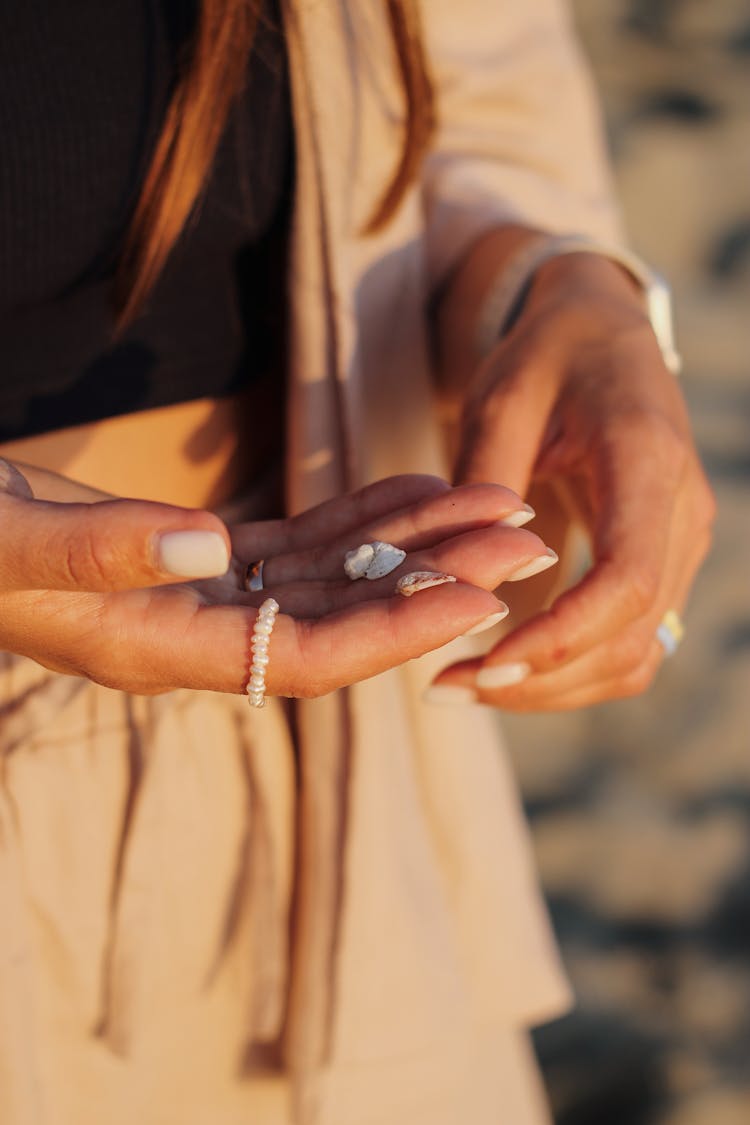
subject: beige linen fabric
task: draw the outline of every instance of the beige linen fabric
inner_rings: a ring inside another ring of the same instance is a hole
[[[278,702],[251,714],[244,700],[181,691],[156,699],[134,699],[8,656],[2,668],[0,810],[0,1118],[4,1125],[118,1125],[232,1125],[294,1121],[295,1125],[464,1125],[536,1125],[547,1118],[521,1027],[563,1011],[570,999],[537,889],[523,817],[492,713],[479,708],[437,709],[421,702],[423,687],[452,654],[444,651],[324,699],[289,705]],[[290,506],[297,509],[386,473],[443,469],[430,395],[424,311],[429,296],[481,231],[512,216],[556,230],[576,229],[611,239],[618,233],[588,91],[560,6],[548,0],[498,6],[495,0],[428,0],[421,6],[441,107],[441,132],[423,177],[384,232],[368,239],[358,234],[399,156],[403,107],[383,5],[377,0],[296,0],[285,5],[295,121],[297,183],[289,290],[292,317],[287,460]],[[259,1082],[258,1074],[283,1066],[289,1082]]]
[[[263,729],[242,698],[183,691],[152,699],[130,697],[74,678],[55,675],[24,659],[6,656],[0,668],[2,695],[0,823],[0,1117],[4,1125],[86,1125],[104,1122],[202,1123],[242,1121],[237,1103],[253,1039],[278,1029],[285,986],[288,920],[293,860],[294,773],[292,748],[280,707],[263,714]]]

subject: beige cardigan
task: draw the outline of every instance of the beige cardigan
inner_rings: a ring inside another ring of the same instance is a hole
[[[337,490],[397,471],[443,471],[431,404],[424,327],[425,300],[482,231],[513,218],[558,231],[580,231],[610,241],[620,234],[601,148],[596,108],[559,0],[501,4],[494,0],[424,0],[422,6],[429,57],[439,95],[440,133],[420,186],[409,195],[393,223],[377,238],[358,235],[398,157],[403,106],[380,0],[349,4],[298,0],[288,20],[300,169],[291,288],[295,322],[288,467],[293,506],[306,506]],[[433,671],[449,659],[445,651],[318,702],[302,704],[303,826],[302,885],[310,885],[300,913],[289,1046],[291,1058],[328,1108],[321,1121],[351,1123],[363,1103],[381,1105],[385,1122],[394,1090],[455,1084],[458,1061],[494,1025],[547,1019],[569,1003],[532,872],[525,828],[492,713],[477,707],[436,709],[419,698]],[[375,1091],[369,1070],[376,1064],[380,1077]]]
[[[523,816],[492,711],[476,707],[440,708],[421,702],[422,688],[450,656],[443,651],[325,699],[297,704],[298,787],[284,703],[250,714],[244,700],[181,691],[156,699],[132,699],[9,656],[0,670],[0,763],[0,1120],[6,1125],[225,1124],[248,1120],[211,1093],[219,1076],[232,1098],[265,1042],[277,1042],[293,1078],[298,1125],[464,1125],[499,1125],[498,1102],[476,1094],[493,1065],[495,1036],[564,1011],[570,999],[537,888]],[[385,231],[367,239],[358,233],[399,157],[403,107],[382,0],[289,0],[285,5],[296,134],[297,185],[290,290],[293,317],[288,448],[289,503],[296,509],[393,471],[443,471],[430,394],[424,316],[426,299],[481,231],[515,217],[551,229],[585,231],[609,240],[618,235],[589,89],[557,0],[423,0],[422,9],[440,110],[441,131],[422,178]]]

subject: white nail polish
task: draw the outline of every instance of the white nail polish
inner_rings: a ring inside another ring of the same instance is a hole
[[[536,514],[535,510],[528,504],[524,504],[523,508],[511,513],[499,521],[502,525],[518,528],[522,527],[533,519]]]
[[[493,689],[506,687],[523,682],[530,675],[531,667],[527,662],[518,662],[484,667],[476,675],[476,686],[480,689]]]
[[[423,698],[425,702],[441,704],[467,704],[476,702],[476,694],[472,689],[461,686],[447,685],[432,685],[424,693]]]
[[[223,537],[216,532],[195,530],[188,530],[162,534],[158,539],[157,548],[157,556],[159,569],[174,576],[199,578],[219,576],[226,572],[229,564],[229,554]]]
[[[510,612],[508,606],[503,604],[503,609],[490,615],[463,634],[465,636],[472,636],[483,632],[491,628],[507,617]]]
[[[556,552],[548,547],[546,553],[532,560],[518,569],[508,576],[507,581],[517,581],[528,578],[544,571],[558,562],[558,556]]]

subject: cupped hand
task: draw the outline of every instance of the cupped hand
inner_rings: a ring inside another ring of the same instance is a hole
[[[7,529],[0,552],[0,647],[29,656],[52,670],[84,676],[107,686],[147,694],[185,687],[241,693],[248,674],[248,641],[259,603],[270,593],[282,603],[271,643],[267,693],[312,697],[372,675],[424,653],[504,612],[491,590],[547,550],[537,536],[513,526],[527,517],[521,500],[507,489],[483,485],[457,490],[432,477],[391,478],[352,495],[333,500],[294,519],[242,525],[232,530],[233,561],[222,577],[218,556],[228,559],[229,532],[213,514],[132,500],[103,499],[78,485],[70,484],[72,503],[35,500],[23,475],[6,462],[0,462],[0,513]],[[409,552],[399,569],[385,579],[352,582],[342,573],[344,551],[376,538],[395,542]],[[459,579],[406,599],[395,594],[396,578],[415,569],[447,572]],[[240,587],[246,561],[266,557],[266,592],[251,596]],[[197,576],[213,572],[216,577],[187,581],[190,558]]]
[[[564,710],[639,693],[651,683],[665,655],[655,633],[667,609],[682,610],[708,548],[715,504],[696,452],[679,386],[662,361],[658,345],[630,280],[615,264],[587,253],[551,263],[510,335],[498,345],[480,370],[467,403],[457,475],[458,481],[502,481],[523,496],[535,481],[553,485],[572,513],[588,529],[593,563],[582,579],[544,611],[506,635],[484,658],[446,668],[436,683],[462,689],[455,697],[476,699],[512,710]]]

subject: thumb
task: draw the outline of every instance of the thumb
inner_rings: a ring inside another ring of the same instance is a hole
[[[230,539],[224,524],[211,513],[147,501],[115,499],[91,503],[59,503],[34,499],[27,481],[16,467],[0,458],[0,590],[23,589],[46,589],[108,592],[171,583],[181,579],[218,576],[226,571],[230,557]]]
[[[455,484],[494,482],[511,488],[522,497],[526,496],[545,434],[556,391],[552,381],[540,377],[541,372],[528,369],[503,372],[491,363],[479,373],[480,383],[468,402],[464,415],[455,472]]]

